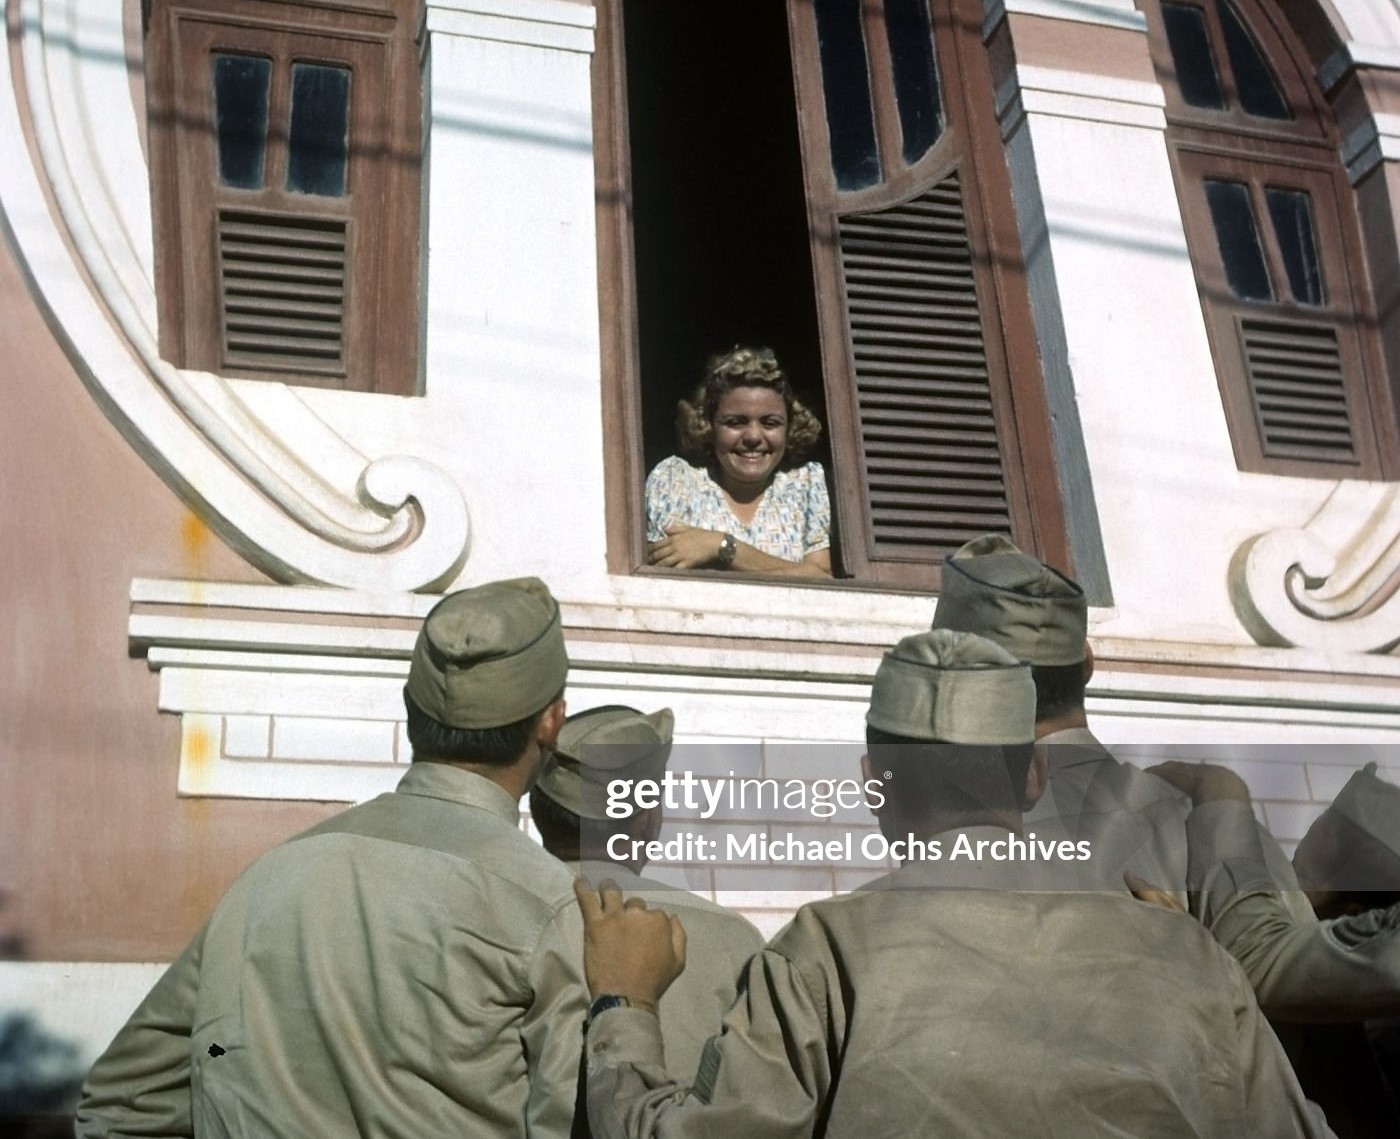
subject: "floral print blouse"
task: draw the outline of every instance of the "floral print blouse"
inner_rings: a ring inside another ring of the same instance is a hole
[[[646,480],[647,542],[664,539],[666,526],[676,523],[732,534],[735,538],[773,556],[800,563],[807,554],[830,547],[831,507],[823,469],[816,461],[792,470],[779,470],[763,495],[752,523],[744,525],[732,513],[723,492],[705,467],[696,466],[676,455],[659,462]]]

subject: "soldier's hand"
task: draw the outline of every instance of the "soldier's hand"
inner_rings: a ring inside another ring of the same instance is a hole
[[[611,880],[604,880],[596,891],[583,877],[573,883],[583,918],[585,979],[592,997],[608,994],[623,996],[633,1005],[655,1009],[658,1000],[685,967],[686,934],[679,918],[647,907],[640,898],[624,900],[620,888]]]
[[[1148,772],[1166,781],[1190,797],[1194,805],[1198,806],[1205,802],[1231,800],[1247,803],[1251,801],[1249,789],[1242,779],[1228,768],[1211,764],[1170,761],[1147,768]]]
[[[1125,872],[1124,879],[1126,885],[1135,898],[1146,903],[1185,914],[1186,909],[1175,896],[1130,872]]]

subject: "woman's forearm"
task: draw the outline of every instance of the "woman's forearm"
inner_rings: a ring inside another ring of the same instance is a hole
[[[736,541],[736,553],[730,568],[736,571],[775,574],[814,579],[824,579],[832,577],[828,550],[815,551],[798,563],[769,554],[741,541]]]

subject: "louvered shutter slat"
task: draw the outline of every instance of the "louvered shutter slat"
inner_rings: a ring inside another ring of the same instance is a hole
[[[985,415],[990,408],[989,400],[975,396],[940,395],[924,392],[907,395],[892,395],[881,392],[879,402],[871,401],[872,408],[877,407],[887,412],[901,415],[936,412],[942,412]]]
[[[987,531],[1010,532],[1010,518],[989,383],[981,319],[957,173],[915,199],[879,213],[841,218],[839,235],[872,534],[876,556],[932,561],[941,558],[971,538]]]
[[[226,302],[229,312],[252,313],[274,315],[280,313],[290,316],[299,316],[322,321],[326,319],[324,302],[304,299],[301,291],[288,291],[284,296],[262,296],[250,293],[232,294]]]
[[[339,341],[319,341],[314,337],[304,336],[279,336],[271,329],[241,331],[229,334],[230,347],[240,351],[270,355],[284,355],[290,358],[336,358],[339,354]]]
[[[347,231],[344,221],[220,211],[218,235],[225,362],[234,367],[316,369],[343,373]]]
[[[886,309],[886,302],[912,302],[922,307],[932,307],[941,312],[945,308],[940,301],[931,296],[921,280],[920,287],[908,288],[902,287],[888,275],[868,274],[862,279],[859,274],[847,273],[847,280],[861,279],[862,285],[858,295],[848,297],[848,311],[852,313]],[[966,280],[951,276],[946,278],[951,298],[965,299]]]
[[[985,386],[975,380],[960,379],[956,377],[942,378],[937,382],[930,382],[913,364],[905,369],[887,367],[883,370],[886,374],[868,378],[868,390],[873,394],[888,393],[889,397],[909,392],[914,398],[934,398],[940,396],[965,399],[987,399]]]
[[[303,337],[321,340],[332,338],[338,343],[339,337],[339,325],[316,319],[301,319],[284,311],[266,312],[230,310],[227,319],[227,326],[231,339],[237,331],[252,331],[275,330],[293,339]]]
[[[895,489],[926,491],[929,479],[938,479],[941,485],[963,489],[1000,488],[999,481],[980,473],[969,473],[965,466],[951,463],[910,462],[898,473],[883,471],[871,477],[871,483]]]

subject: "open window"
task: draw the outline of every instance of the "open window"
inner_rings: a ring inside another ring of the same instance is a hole
[[[148,110],[161,352],[176,365],[235,376],[403,395],[416,392],[419,327],[417,287],[420,235],[421,84],[411,0],[381,0],[353,5],[262,0],[152,0],[147,25]]]
[[[1394,420],[1362,257],[1355,198],[1339,156],[1338,128],[1295,36],[1269,5],[1251,0],[1155,0],[1145,4],[1155,61],[1167,98],[1168,139],[1186,232],[1237,462],[1241,470],[1328,477],[1380,478],[1386,468],[1384,425]]]
[[[698,382],[705,356],[742,342],[770,345],[826,425],[838,574],[866,583],[933,590],[942,558],[977,533],[1000,531],[1062,566],[1069,561],[1039,366],[988,62],[976,0],[828,0],[667,2],[601,0],[597,121],[610,129],[600,144],[605,367],[612,389],[609,450],[610,553],[615,569],[630,570],[644,561],[640,489],[645,470],[673,451],[675,405]]]

